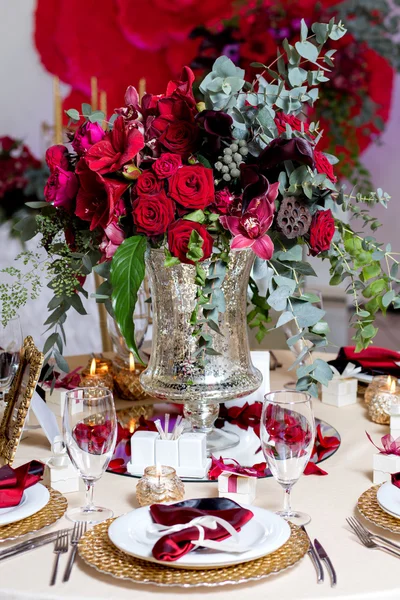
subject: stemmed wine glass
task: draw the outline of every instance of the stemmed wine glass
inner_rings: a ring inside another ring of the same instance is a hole
[[[298,525],[304,525],[311,520],[307,514],[291,510],[291,488],[302,474],[311,456],[315,438],[315,425],[311,402],[311,398],[307,393],[283,390],[269,393],[265,395],[261,419],[261,445],[266,460],[272,474],[285,491],[284,502],[284,509],[277,514]]]
[[[97,523],[105,520],[113,516],[111,509],[95,506],[93,502],[94,483],[101,477],[108,466],[114,450],[117,436],[117,421],[112,392],[106,388],[96,387],[88,387],[86,388],[77,388],[66,393],[63,421],[63,435],[69,457],[85,483],[86,491],[86,503],[84,507],[69,510],[66,515],[71,521],[85,521],[89,523]]]
[[[0,401],[8,389],[17,370],[20,361],[20,357],[23,340],[22,331],[19,317],[17,316],[8,321],[7,325],[4,327],[0,327]]]

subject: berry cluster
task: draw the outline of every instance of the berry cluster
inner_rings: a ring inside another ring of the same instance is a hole
[[[239,177],[240,175],[240,164],[244,162],[244,158],[248,155],[247,141],[243,140],[239,140],[237,143],[235,142],[223,150],[223,156],[219,156],[218,160],[215,164],[215,169],[221,173],[224,181],[228,182]]]

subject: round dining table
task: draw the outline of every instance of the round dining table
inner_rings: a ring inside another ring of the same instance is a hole
[[[372,457],[377,451],[366,437],[366,430],[378,444],[382,436],[388,432],[388,427],[370,422],[363,399],[359,397],[356,404],[340,408],[324,404],[318,399],[312,400],[315,416],[329,423],[340,432],[341,444],[337,452],[320,466],[329,474],[325,476],[312,475],[302,476],[292,489],[292,506],[309,514],[313,520],[306,527],[311,539],[318,538],[327,552],[337,572],[338,584],[332,588],[327,573],[323,584],[317,584],[316,572],[308,554],[292,568],[262,580],[242,584],[195,588],[161,587],[145,584],[137,584],[100,573],[78,557],[68,583],[62,583],[60,575],[54,588],[49,585],[54,556],[52,544],[0,562],[0,598],[10,600],[27,598],[37,600],[62,598],[108,600],[149,600],[157,597],[167,600],[182,598],[193,600],[217,599],[222,600],[290,600],[313,599],[369,600],[400,599],[400,559],[376,549],[368,549],[360,544],[346,522],[346,518],[357,514],[357,501],[360,495],[372,485]],[[114,511],[115,517],[138,508],[135,492],[137,479],[106,472],[95,486],[95,502]],[[20,442],[14,463],[16,467],[30,459],[47,460],[51,454],[48,440],[42,430],[33,430]],[[257,481],[257,494],[254,505],[273,511],[283,508],[283,491],[273,477]],[[287,371],[294,358],[290,351],[275,351],[276,356],[283,366],[270,372],[271,390],[281,389],[293,375]],[[218,496],[217,482],[185,483],[185,499]],[[84,502],[83,486],[80,492],[66,494],[69,507],[80,507]],[[75,356],[67,359],[71,368],[86,365],[88,356]],[[363,521],[372,530],[400,543],[399,537]],[[39,533],[47,532],[72,525],[64,516],[50,528]],[[116,400],[117,408],[128,407],[130,402]],[[68,559],[63,555],[60,563],[62,572]],[[16,542],[0,543],[1,550]]]

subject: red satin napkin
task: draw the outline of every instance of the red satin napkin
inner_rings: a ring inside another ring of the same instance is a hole
[[[358,363],[364,368],[373,371],[377,371],[397,376],[400,376],[400,367],[394,363],[396,362],[400,362],[400,353],[389,349],[378,347],[370,347],[358,353],[355,353],[355,347],[343,347],[340,352],[338,358],[343,358],[343,354],[348,362]]]
[[[253,517],[253,512],[243,508],[235,502],[226,498],[205,498],[194,500],[189,500],[171,505],[157,504],[150,506],[150,512],[153,519],[156,523],[169,526],[188,523],[194,518],[207,515],[217,516],[227,521],[238,531]],[[199,539],[199,531],[195,526],[164,536],[157,541],[153,548],[153,556],[158,560],[169,562],[175,561],[189,552],[196,546],[191,542]],[[221,541],[231,535],[219,524],[216,529],[205,528],[205,538]]]
[[[24,490],[37,483],[42,477],[44,469],[44,464],[34,460],[15,469],[7,465],[0,468],[0,508],[7,508],[17,506],[21,501]]]

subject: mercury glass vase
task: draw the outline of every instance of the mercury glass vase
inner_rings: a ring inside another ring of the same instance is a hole
[[[254,256],[250,249],[232,252],[222,286],[226,307],[225,312],[220,313],[219,327],[222,335],[206,327],[212,338],[212,346],[218,355],[198,355],[198,338],[193,335],[193,327],[190,322],[196,302],[195,266],[182,264],[168,268],[164,266],[164,250],[152,249],[146,253],[146,270],[150,285],[153,310],[153,333],[151,357],[148,366],[139,378],[146,392],[160,399],[184,403],[184,415],[191,423],[193,430],[207,433],[207,445],[209,453],[235,446],[239,442],[237,435],[213,428],[219,412],[219,403],[246,396],[258,389],[262,381],[262,375],[252,364],[250,355],[247,328],[247,287]],[[206,260],[201,263],[208,275],[210,261]]]

